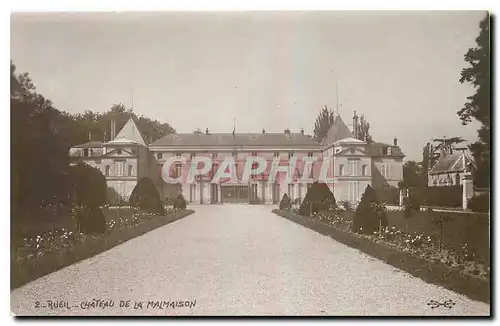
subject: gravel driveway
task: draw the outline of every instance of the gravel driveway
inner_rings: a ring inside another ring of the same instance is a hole
[[[272,206],[238,205],[193,206],[194,214],[129,241],[101,254],[48,275],[11,292],[11,311],[18,315],[219,315],[490,315],[489,305],[475,301],[440,287],[432,285],[358,251],[271,213]],[[456,304],[450,309],[443,306],[432,309],[427,304],[431,299],[440,302],[451,300]],[[52,308],[47,307],[47,299],[52,301]]]

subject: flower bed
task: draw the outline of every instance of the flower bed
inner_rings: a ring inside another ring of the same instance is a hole
[[[86,259],[140,235],[189,215],[195,211],[189,210],[176,210],[168,209],[165,216],[159,216],[149,213],[135,211],[130,214],[126,214],[114,219],[108,219],[106,233],[101,235],[90,235],[82,234],[74,230],[67,230],[63,229],[45,232],[35,237],[25,238],[22,245],[14,250],[11,257],[11,289],[16,288],[28,282],[84,259]]]
[[[490,303],[490,267],[474,260],[465,243],[461,252],[445,246],[439,247],[435,238],[421,234],[408,234],[391,226],[369,235],[358,234],[351,231],[352,221],[341,213],[318,214],[310,217],[300,216],[295,211],[285,211],[273,210],[274,213],[325,235],[330,236],[336,241],[357,249],[422,279],[427,282],[440,285],[453,291],[467,295],[472,299]]]

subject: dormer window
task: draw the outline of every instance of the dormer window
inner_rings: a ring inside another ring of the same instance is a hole
[[[383,147],[382,150],[382,154],[384,155],[388,155],[388,147]]]
[[[157,153],[157,159],[162,159],[162,153]]]
[[[387,150],[387,155],[391,156],[392,154],[392,147],[388,147]]]

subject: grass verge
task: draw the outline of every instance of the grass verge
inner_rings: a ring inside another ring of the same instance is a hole
[[[98,254],[159,227],[166,225],[194,213],[192,209],[191,210],[178,211],[168,215],[144,221],[132,227],[117,229],[105,234],[101,236],[90,236],[83,242],[76,243],[73,247],[68,248],[60,252],[51,252],[43,256],[27,260],[19,261],[11,260],[11,290],[19,287],[27,283],[65,267]]]

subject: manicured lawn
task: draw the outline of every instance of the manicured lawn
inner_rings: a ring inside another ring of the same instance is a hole
[[[488,214],[472,213],[436,212],[415,212],[412,217],[408,222],[409,232],[423,233],[428,236],[438,239],[440,235],[440,228],[433,222],[433,218],[441,217],[448,217],[450,221],[443,223],[443,244],[458,250],[466,243],[471,251],[475,254],[475,260],[489,264],[490,260],[490,228],[489,221],[490,219]],[[388,211],[387,215],[390,225],[403,230],[405,229],[406,221],[402,212],[398,211]]]
[[[490,261],[490,218],[489,214],[475,213],[439,212],[431,212],[422,211],[418,212],[413,212],[413,216],[408,222],[408,233],[422,233],[426,236],[431,236],[437,241],[440,236],[440,227],[433,222],[433,218],[441,217],[448,217],[450,221],[443,223],[443,245],[452,247],[456,250],[461,250],[462,246],[466,243],[470,251],[475,254],[475,260],[489,265]],[[406,225],[406,220],[402,211],[386,211],[389,225],[401,230],[405,231]],[[355,212],[344,212],[345,216],[352,221]]]
[[[183,210],[179,211],[170,211],[164,216],[136,215],[135,219],[131,217],[124,223],[117,223],[116,226],[107,230],[105,234],[95,235],[80,235],[68,242],[68,230],[61,234],[53,235],[49,235],[50,239],[48,245],[54,244],[49,248],[41,247],[28,256],[21,252],[16,254],[14,250],[11,256],[11,288],[16,288],[35,279],[82,260],[98,254],[124,242],[148,232],[154,229],[170,223],[189,215],[195,211],[189,210]],[[110,216],[110,220],[118,221],[118,214]]]

